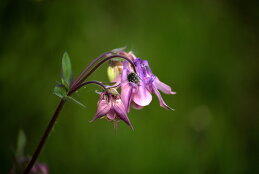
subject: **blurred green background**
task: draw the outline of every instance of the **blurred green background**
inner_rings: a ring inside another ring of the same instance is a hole
[[[64,51],[68,51],[71,58],[74,74],[78,75],[91,60],[106,51],[116,48],[126,46],[128,51],[133,50],[135,54],[143,59],[148,59],[154,73],[164,82],[172,86],[177,95],[173,96],[164,96],[166,103],[176,109],[173,113],[160,107],[155,96],[150,106],[138,111],[132,110],[129,115],[135,129],[131,131],[124,123],[120,123],[117,133],[112,124],[103,120],[89,123],[95,112],[98,95],[94,92],[97,86],[90,86],[80,91],[78,99],[88,107],[83,108],[73,103],[67,103],[38,160],[48,164],[51,174],[92,173],[184,173],[200,174],[205,173],[257,173],[259,164],[259,99],[259,63],[258,59],[259,53],[258,41],[259,11],[258,1],[231,1],[217,0],[213,1],[199,0],[182,1],[134,0],[125,1],[119,0],[71,1],[29,0],[25,1],[13,0],[0,0],[0,80],[1,108],[0,134],[1,138],[0,149],[0,173],[7,173],[12,165],[12,152],[16,145],[18,130],[23,129],[27,136],[26,154],[32,154],[59,100],[53,93],[54,82],[60,79],[61,58]],[[105,65],[94,74],[91,79],[107,81]]]

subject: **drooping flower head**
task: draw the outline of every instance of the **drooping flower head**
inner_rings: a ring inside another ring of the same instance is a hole
[[[131,52],[127,53],[122,50],[116,50],[116,54],[117,54],[119,58],[113,55],[114,58],[110,60],[108,70],[108,76],[110,81],[114,82],[114,86],[109,90],[113,89],[113,92],[104,92],[100,94],[100,99],[98,103],[98,108],[95,116],[92,121],[93,121],[99,118],[105,118],[108,120],[113,121],[115,126],[117,125],[118,121],[122,120],[132,128],[132,126],[128,118],[127,114],[130,110],[130,106],[136,109],[141,109],[146,106],[150,104],[152,100],[152,93],[155,93],[158,98],[161,107],[163,107],[166,109],[171,109],[164,101],[159,91],[159,90],[166,94],[176,94],[171,89],[171,87],[165,84],[158,79],[158,77],[153,74],[147,60],[143,60],[137,57]],[[118,90],[120,91],[121,95],[116,91]]]
[[[145,81],[143,81],[144,76],[141,70],[136,66],[137,73],[133,71],[132,67],[130,67],[128,62],[125,61],[123,65],[124,65],[121,77],[121,94],[122,100],[128,112],[129,112],[130,107],[130,103],[135,109],[140,109],[144,107],[145,106],[149,105],[152,100],[152,96],[150,92],[146,87]]]
[[[95,115],[92,121],[94,121],[99,118],[106,118],[106,119],[114,122],[114,126],[117,127],[117,123],[121,120],[123,121],[133,129],[133,127],[127,115],[127,112],[119,94],[115,89],[110,89],[108,93],[107,91],[101,93],[100,95],[100,99],[98,103],[98,107]]]
[[[176,93],[171,90],[171,87],[165,84],[158,79],[158,77],[153,74],[147,60],[143,60],[139,58],[135,58],[137,57],[131,52],[129,53],[123,52],[121,52],[121,54],[127,56],[134,62],[135,68],[137,72],[134,72],[133,69],[129,63],[125,61],[123,64],[123,68],[122,73],[120,77],[117,77],[117,80],[120,80],[121,84],[121,92],[122,96],[121,96],[123,103],[124,103],[127,110],[129,113],[130,104],[133,108],[137,109],[141,109],[145,106],[149,105],[152,99],[152,97],[151,93],[155,93],[157,96],[159,100],[160,106],[165,108],[167,109],[171,109],[164,101],[159,91],[159,90],[166,94],[174,94]]]
[[[162,82],[158,79],[158,77],[153,74],[151,69],[149,65],[147,60],[142,60],[138,58],[138,59],[135,60],[137,67],[138,65],[138,70],[142,72],[144,77],[143,79],[145,84],[147,88],[151,93],[155,93],[157,96],[159,100],[160,106],[165,108],[166,109],[171,109],[164,101],[159,91],[157,90],[159,90],[166,94],[176,94],[176,93],[172,91],[171,87]]]

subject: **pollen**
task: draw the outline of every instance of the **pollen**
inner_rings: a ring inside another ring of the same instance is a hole
[[[139,78],[137,74],[132,72],[129,74],[128,74],[127,78],[129,82],[135,83],[135,84],[139,83]]]

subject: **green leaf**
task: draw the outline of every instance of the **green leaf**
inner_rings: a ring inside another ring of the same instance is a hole
[[[66,51],[63,55],[62,62],[62,80],[63,86],[64,84],[67,88],[67,90],[70,86],[71,81],[72,77],[72,69],[70,60],[69,56],[67,52]]]
[[[26,144],[26,138],[25,134],[21,129],[18,134],[17,144],[16,155],[17,156],[23,156],[25,144]]]
[[[86,106],[77,100],[70,96],[67,96],[67,98],[71,100],[77,104],[78,104],[83,107],[87,107]]]
[[[63,98],[67,96],[67,92],[65,88],[65,87],[58,85],[54,87],[54,94],[61,98]]]

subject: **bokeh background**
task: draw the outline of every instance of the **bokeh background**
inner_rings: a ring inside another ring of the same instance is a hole
[[[59,100],[53,93],[53,88],[60,77],[61,58],[64,51],[68,52],[71,58],[74,75],[78,75],[92,59],[104,52],[116,48],[126,46],[128,51],[133,50],[135,54],[143,59],[148,59],[154,73],[164,82],[172,86],[177,95],[173,96],[164,96],[165,101],[176,110],[168,111],[160,107],[155,96],[150,106],[140,111],[131,111],[129,115],[135,129],[131,131],[124,123],[120,123],[117,133],[112,124],[103,120],[89,123],[95,112],[98,96],[95,92],[97,86],[89,86],[79,92],[77,98],[88,107],[83,108],[73,103],[67,103],[58,120],[38,161],[48,164],[51,174],[92,173],[150,173],[181,173],[185,174],[218,173],[234,174],[245,173],[257,173],[259,165],[259,87],[258,35],[259,15],[258,1],[224,0],[185,0],[166,1],[150,0],[146,1],[136,0],[117,0],[75,1],[47,0],[0,0],[0,84],[1,104],[0,139],[0,173],[7,173],[12,165],[12,153],[15,148],[18,131],[23,128],[27,137],[26,154],[32,154]],[[106,69],[104,65],[91,79],[107,81]]]

